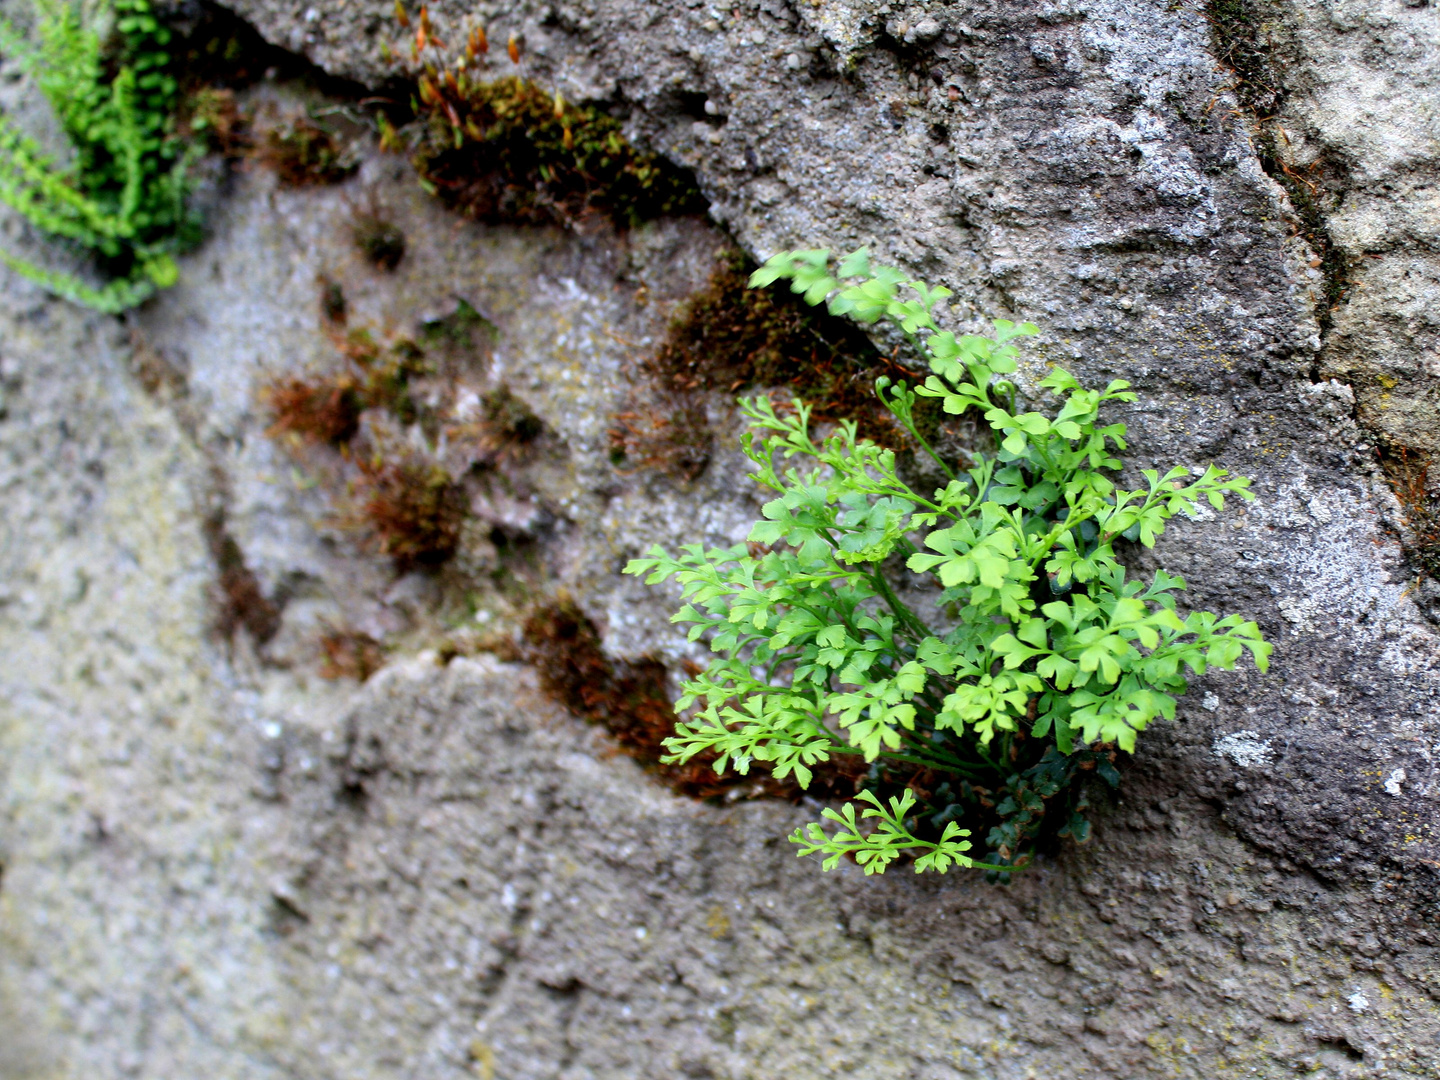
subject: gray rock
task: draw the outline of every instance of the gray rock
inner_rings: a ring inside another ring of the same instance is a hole
[[[632,134],[694,170],[719,222],[758,257],[788,246],[872,244],[883,257],[956,289],[950,320],[1023,315],[1045,328],[1032,359],[1135,382],[1133,465],[1223,463],[1255,477],[1259,499],[1244,511],[1180,524],[1150,556],[1191,581],[1193,602],[1253,614],[1277,646],[1272,671],[1198,679],[1176,725],[1151,731],[1090,846],[1060,854],[1004,890],[967,878],[870,880],[797,862],[782,838],[814,810],[758,801],[712,806],[677,799],[538,694],[535,673],[481,653],[444,664],[423,646],[480,641],[425,578],[396,578],[327,502],[326,461],[266,438],[265,379],[335,362],[317,313],[317,274],[343,283],[356,324],[407,334],[466,299],[498,327],[494,347],[465,356],[453,393],[507,384],[552,432],[496,518],[533,531],[541,592],[567,590],[603,625],[613,655],[687,655],[664,618],[668,602],[614,572],[642,544],[736,538],[755,509],[732,446],[692,488],[610,468],[605,430],[631,390],[628,364],[662,332],[673,303],[702,282],[720,234],[698,223],[664,223],[623,236],[456,226],[391,160],[373,156],[346,189],[284,193],[260,172],[239,177],[178,287],[121,328],[47,300],[10,277],[0,315],[0,656],[0,1072],[7,1076],[893,1077],[1435,1075],[1434,812],[1440,649],[1395,536],[1402,513],[1372,464],[1377,437],[1434,449],[1433,215],[1436,25],[1430,9],[1374,4],[1266,8],[1294,169],[1319,160],[1344,173],[1346,197],[1321,220],[1357,278],[1334,312],[1285,189],[1264,172],[1201,13],[1160,4],[904,5],[852,0],[736,8],[609,2],[431,7],[443,42],[484,18],[493,41],[524,35],[526,75],[622,112]],[[295,44],[328,70],[377,83],[391,74],[380,48],[401,38],[386,4],[236,4],[273,41]],[[272,633],[214,634],[215,553],[227,537],[278,614]],[[317,640],[327,626],[357,627],[388,643],[395,662],[359,689],[317,678]],[[373,198],[405,228],[409,252],[394,278],[367,268],[349,246],[346,222]],[[521,607],[505,589],[475,589],[476,609],[510,627]]]

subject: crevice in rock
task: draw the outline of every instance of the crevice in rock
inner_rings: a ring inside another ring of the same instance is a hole
[[[1348,182],[1344,168],[1322,152],[1307,165],[1297,168],[1287,155],[1289,139],[1278,119],[1288,94],[1273,29],[1281,14],[1263,0],[1207,0],[1206,8],[1217,58],[1235,74],[1234,92],[1251,125],[1253,146],[1262,169],[1286,191],[1296,230],[1315,254],[1311,266],[1320,270],[1324,284],[1315,308],[1323,343],[1332,325],[1334,310],[1343,303],[1352,284],[1353,263],[1333,241],[1327,219],[1345,198]],[[1318,363],[1311,373],[1312,381],[1321,381]]]
[[[181,41],[173,48],[183,85],[192,89],[204,86],[236,91],[267,78],[302,83],[333,99],[364,102],[369,109],[381,107],[408,115],[409,88],[396,78],[372,87],[328,72],[304,56],[271,43],[248,20],[210,0],[181,0],[166,22]]]
[[[1323,1050],[1328,1050],[1342,1054],[1350,1061],[1359,1062],[1365,1059],[1364,1051],[1358,1048],[1343,1034],[1319,1036],[1316,1041]]]
[[[206,482],[198,501],[205,508],[200,528],[217,573],[214,585],[214,629],[221,638],[232,641],[237,630],[246,629],[257,646],[264,647],[280,629],[284,598],[267,596],[228,527],[229,483],[215,450],[207,445],[202,433],[202,415],[191,397],[185,373],[148,342],[135,320],[127,319],[130,332],[130,366],[133,375],[145,390],[169,409],[187,439],[204,458]]]
[[[254,572],[247,564],[242,549],[227,529],[224,510],[218,509],[204,521],[203,532],[217,571],[217,601],[216,630],[223,638],[232,639],[239,629],[245,629],[259,647],[267,644],[279,630],[282,608],[265,595]]]
[[[1276,31],[1283,26],[1284,12],[1269,0],[1206,0],[1215,54],[1235,74],[1234,92],[1251,124],[1253,145],[1261,168],[1285,190],[1298,232],[1315,254],[1311,266],[1321,271],[1323,286],[1315,306],[1321,342],[1308,377],[1316,384],[1336,374],[1325,370],[1320,357],[1334,324],[1336,310],[1345,303],[1356,279],[1357,261],[1340,248],[1330,232],[1329,219],[1345,201],[1352,183],[1345,168],[1325,146],[1302,166],[1289,159],[1290,138],[1280,118],[1290,92],[1285,83],[1285,56]],[[1382,526],[1400,543],[1414,576],[1412,587],[1422,614],[1433,621],[1440,619],[1440,495],[1435,488],[1436,460],[1424,450],[1399,444],[1376,423],[1369,422],[1358,400],[1351,417],[1373,442],[1379,470],[1400,503],[1401,519]],[[1361,388],[1353,374],[1340,374],[1355,391]]]

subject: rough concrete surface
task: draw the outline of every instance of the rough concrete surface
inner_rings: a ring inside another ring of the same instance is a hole
[[[1277,4],[1260,12],[1282,86],[1285,163],[1332,186],[1318,225],[1348,259],[1345,298],[1330,311],[1315,229],[1263,165],[1203,10],[1157,3],[879,5],[872,2],[448,4],[430,7],[443,42],[483,19],[494,42],[521,35],[527,76],[614,108],[637,138],[693,169],[718,222],[665,221],[624,234],[460,225],[420,192],[401,160],[367,150],[360,175],[340,187],[286,192],[255,168],[216,194],[210,239],[184,263],[181,285],[123,323],[80,314],[7,276],[0,317],[0,1072],[4,1077],[721,1077],[1112,1078],[1440,1076],[1435,966],[1440,644],[1373,449],[1386,441],[1435,450],[1436,8],[1397,3]],[[1182,703],[1182,723],[1150,732],[1090,845],[1049,857],[1007,889],[964,877],[822,875],[782,840],[816,810],[772,802],[696,803],[675,797],[537,691],[536,672],[498,657],[528,602],[565,591],[596,619],[614,656],[685,655],[664,617],[668,603],[615,571],[649,542],[737,539],[755,506],[731,447],[692,486],[611,467],[605,434],[675,303],[705,280],[724,230],[759,257],[787,246],[863,244],[955,289],[954,323],[997,313],[1043,324],[1032,358],[1135,381],[1133,463],[1220,463],[1255,477],[1258,500],[1243,512],[1184,523],[1150,557],[1190,580],[1194,603],[1252,614],[1277,646],[1271,673],[1206,676]],[[495,326],[494,339],[454,353],[431,392],[457,418],[475,394],[504,384],[545,422],[545,436],[469,509],[514,542],[502,550],[472,530],[452,571],[398,576],[348,517],[343,459],[267,436],[266,381],[338,362],[317,306],[320,276],[344,286],[351,324],[393,339],[470,303]],[[269,39],[373,85],[397,76],[380,44],[407,54],[387,3],[235,4]],[[383,641],[391,662],[364,684],[320,679],[322,635],[339,627]],[[346,235],[355,212],[379,205],[405,229],[410,252],[392,277],[363,264]],[[236,552],[275,620],[218,634],[226,553]],[[263,86],[252,97],[262,116],[300,107],[295,88]]]

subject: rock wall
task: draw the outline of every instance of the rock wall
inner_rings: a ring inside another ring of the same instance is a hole
[[[1437,1076],[1435,757],[1440,721],[1433,583],[1418,575],[1416,515],[1388,487],[1375,453],[1437,453],[1434,232],[1436,9],[1375,1],[1333,5],[890,4],[853,0],[721,6],[611,2],[431,7],[439,38],[453,44],[482,19],[495,43],[519,35],[526,76],[613,107],[636,138],[693,169],[716,219],[575,232],[461,225],[421,192],[403,162],[363,146],[360,173],[341,187],[283,191],[265,170],[242,171],[216,199],[210,239],[185,263],[181,285],[123,323],[83,315],[8,277],[0,317],[0,680],[0,1073],[9,1076],[917,1077]],[[711,268],[725,231],[757,257],[786,246],[862,244],[956,290],[953,321],[1012,314],[1043,324],[1032,358],[1135,381],[1133,463],[1218,462],[1256,478],[1257,503],[1168,533],[1154,558],[1191,581],[1195,602],[1253,614],[1277,646],[1272,671],[1200,679],[1175,725],[1151,731],[1090,846],[1063,851],[1005,889],[967,879],[818,873],[781,839],[814,809],[760,800],[700,804],[673,795],[545,696],[505,642],[530,602],[568,594],[597,621],[615,658],[687,654],[664,620],[668,602],[615,572],[648,543],[735,539],[756,508],[731,445],[693,485],[611,466],[605,431],[633,393],[635,362]],[[471,510],[513,544],[467,534],[455,572],[397,574],[348,519],[338,459],[269,435],[263,388],[279,375],[333,367],[338,347],[317,305],[317,278],[343,287],[350,327],[417,337],[467,302],[495,331],[445,359],[448,403],[504,385],[542,419],[546,433]],[[264,35],[339,75],[382,86],[408,48],[384,3],[235,4]],[[392,276],[359,259],[346,230],[362,208],[382,207],[406,232],[409,253]],[[325,636],[340,627],[384,643],[390,662],[363,684],[322,678]],[[261,116],[298,110],[311,90],[271,84],[252,92]]]

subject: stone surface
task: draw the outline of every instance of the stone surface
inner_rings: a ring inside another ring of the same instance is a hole
[[[1278,47],[1295,62],[1286,64],[1286,98],[1279,122],[1294,131],[1296,165],[1330,173],[1341,199],[1325,217],[1331,238],[1347,257],[1350,285],[1321,358],[1323,369],[1347,380],[1355,389],[1362,422],[1394,444],[1432,453],[1440,451],[1440,384],[1440,259],[1435,246],[1440,233],[1440,199],[1435,188],[1440,149],[1440,89],[1434,59],[1440,52],[1440,24],[1433,10],[1396,3],[1347,3],[1324,9],[1299,5],[1281,12],[1276,29]]]
[[[674,302],[702,282],[723,234],[699,221],[577,235],[458,225],[418,191],[400,161],[373,155],[345,188],[284,192],[259,170],[238,176],[177,288],[121,326],[76,312],[7,277],[0,326],[0,953],[0,1072],[6,1076],[963,1077],[1436,1076],[1435,797],[1440,650],[1395,536],[1399,510],[1372,463],[1376,435],[1433,440],[1433,359],[1434,9],[1377,3],[1272,9],[1295,165],[1333,160],[1350,185],[1326,227],[1362,269],[1341,307],[1320,312],[1325,283],[1281,187],[1261,169],[1200,11],[1157,4],[880,5],[861,0],[731,7],[609,2],[431,8],[442,42],[485,18],[492,42],[522,34],[526,75],[619,110],[636,136],[694,169],[718,220],[749,250],[864,243],[957,291],[952,320],[1019,314],[1044,325],[1034,357],[1136,382],[1134,463],[1223,463],[1256,478],[1256,504],[1174,529],[1153,557],[1191,581],[1195,603],[1249,612],[1277,645],[1272,671],[1199,679],[1176,726],[1151,731],[1090,846],[1060,854],[1005,890],[970,879],[822,875],[782,841],[814,808],[748,801],[720,807],[678,800],[537,693],[534,672],[488,656],[535,597],[569,592],[601,623],[615,655],[684,654],[664,620],[667,602],[614,573],[642,544],[737,537],[754,507],[731,449],[693,487],[610,468],[604,434]],[[548,435],[477,514],[514,522],[529,554],[488,578],[397,576],[345,519],[343,462],[266,437],[265,380],[334,366],[337,347],[318,317],[319,276],[344,286],[352,326],[410,335],[466,299],[497,327],[494,342],[452,358],[442,396],[506,385],[546,422]],[[408,50],[383,3],[286,4],[237,3],[263,33],[341,75],[383,81],[382,42]],[[280,617],[273,635],[216,635],[217,555],[227,537]],[[319,637],[333,626],[366,631],[392,649],[392,664],[361,687],[319,679]],[[392,278],[363,265],[346,235],[354,213],[378,203],[404,227],[411,252]],[[276,114],[299,107],[293,89],[262,87],[256,103]]]

